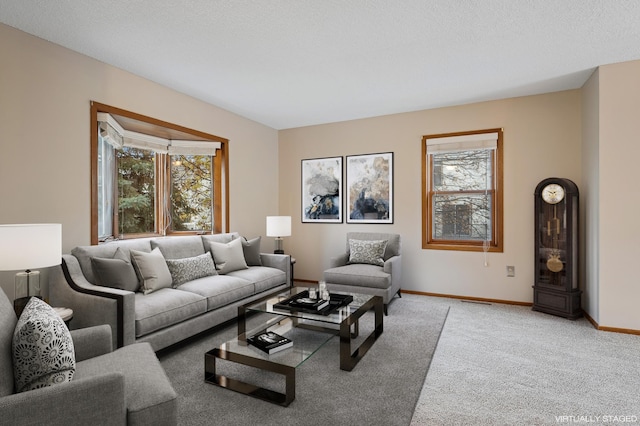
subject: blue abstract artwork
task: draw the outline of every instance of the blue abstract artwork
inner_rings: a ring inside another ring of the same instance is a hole
[[[346,201],[348,215],[347,223],[393,223],[393,152],[386,153],[359,155],[346,157],[347,178]]]
[[[302,160],[302,222],[342,223],[342,157],[332,157],[330,158],[325,158]]]

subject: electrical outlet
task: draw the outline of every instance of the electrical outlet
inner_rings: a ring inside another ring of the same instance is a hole
[[[515,277],[515,266],[506,266],[507,277]]]

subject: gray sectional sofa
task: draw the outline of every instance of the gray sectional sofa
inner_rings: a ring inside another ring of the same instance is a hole
[[[137,342],[148,342],[157,351],[233,318],[237,316],[237,307],[276,291],[288,289],[291,281],[291,258],[287,255],[259,253],[259,238],[249,241],[243,240],[237,232],[211,235],[148,238],[116,241],[94,246],[75,247],[69,255],[63,255],[62,265],[53,272],[50,283],[50,301],[51,305],[73,308],[74,316],[69,327],[73,329],[103,324],[111,325],[114,347],[120,347]],[[211,272],[203,262],[208,262],[208,253],[212,254],[215,270]],[[160,257],[171,267],[169,279],[163,265],[156,263]],[[137,275],[132,279],[141,285],[131,287],[130,271],[131,267]],[[239,259],[238,248],[241,242],[243,258]]]

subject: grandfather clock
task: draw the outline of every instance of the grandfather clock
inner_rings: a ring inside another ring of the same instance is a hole
[[[533,310],[573,319],[582,317],[581,294],[578,278],[579,272],[578,268],[579,248],[578,242],[579,226],[579,217],[578,188],[572,180],[560,178],[549,178],[540,182],[535,190],[535,274]]]

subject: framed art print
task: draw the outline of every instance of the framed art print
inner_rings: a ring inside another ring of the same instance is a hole
[[[342,223],[343,219],[342,194],[343,180],[342,176],[343,170],[343,157],[323,158],[302,160],[302,198],[302,222],[311,223]]]
[[[360,223],[389,224],[393,223],[393,152],[384,153],[348,156],[346,158],[346,201],[347,223]]]

